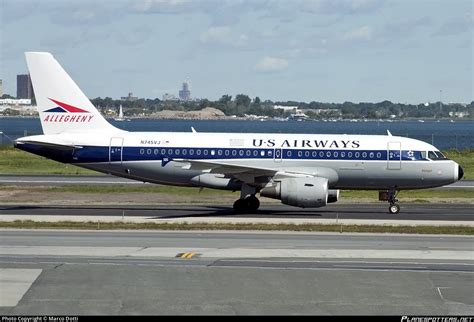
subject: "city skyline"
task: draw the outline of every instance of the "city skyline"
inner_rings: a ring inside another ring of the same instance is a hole
[[[438,101],[451,102],[468,103],[473,100],[473,2],[466,0],[444,1],[300,0],[289,1],[267,0],[246,1],[240,0],[219,1],[213,0],[191,1],[183,0],[109,1],[57,1],[3,0],[0,4],[2,19],[0,76],[5,94],[15,95],[15,75],[27,73],[24,51],[50,51],[76,81],[88,97],[120,97],[131,91],[138,97],[160,98],[166,93],[174,93],[183,80],[189,80],[193,87],[193,96],[215,100],[226,94],[234,96],[240,93],[273,101],[368,102],[388,101],[413,104]]]

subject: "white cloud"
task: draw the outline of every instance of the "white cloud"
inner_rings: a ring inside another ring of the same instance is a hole
[[[347,32],[343,35],[343,40],[354,41],[368,41],[372,39],[372,33],[373,35],[372,29],[368,26],[364,26]]]
[[[262,72],[271,72],[280,71],[286,69],[288,66],[288,61],[284,59],[273,57],[265,56],[255,67],[256,70]]]
[[[303,0],[301,3],[300,8],[302,11],[307,12],[318,14],[337,14],[344,15],[366,13],[370,13],[377,10],[383,6],[385,1],[381,0]]]

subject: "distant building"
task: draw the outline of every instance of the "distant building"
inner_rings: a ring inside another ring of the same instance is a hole
[[[285,111],[294,111],[298,109],[298,106],[288,106],[278,105],[274,105],[273,108],[276,109],[281,109]]]
[[[162,97],[163,101],[174,101],[178,100],[175,95],[167,93],[165,93]]]
[[[17,75],[17,98],[20,99],[32,99],[34,96],[30,75],[29,74],[26,74],[22,75]]]
[[[14,106],[25,105],[31,105],[31,99],[14,99],[8,98],[6,99],[0,99],[0,105],[10,105]]]
[[[4,93],[3,92],[3,86],[1,78],[0,81],[0,97],[2,97]]]
[[[187,101],[191,99],[191,93],[189,89],[189,85],[187,82],[183,82],[182,85],[182,90],[179,91],[179,96],[180,100],[184,100]]]
[[[138,97],[134,97],[132,92],[130,92],[129,91],[128,96],[124,97],[121,97],[121,100],[126,101],[134,101],[138,100]]]

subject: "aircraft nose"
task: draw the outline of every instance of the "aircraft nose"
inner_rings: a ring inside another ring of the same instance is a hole
[[[461,166],[458,166],[458,180],[461,180],[462,176],[463,178],[464,172]]]

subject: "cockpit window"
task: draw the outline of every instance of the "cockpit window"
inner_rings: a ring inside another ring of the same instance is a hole
[[[445,160],[448,158],[443,154],[441,153],[443,152],[438,151],[434,152],[437,154],[439,159],[441,160]]]
[[[429,151],[428,154],[428,158],[432,160],[446,160],[447,158],[439,151]]]

